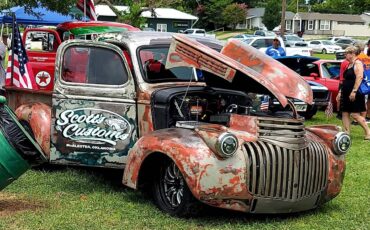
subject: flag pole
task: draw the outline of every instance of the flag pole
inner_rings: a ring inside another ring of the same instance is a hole
[[[12,51],[11,60],[11,84],[9,85],[13,86],[14,69],[14,49],[15,33],[15,13],[12,13],[12,31],[11,48],[11,53]]]
[[[86,22],[86,0],[84,0],[84,16]]]

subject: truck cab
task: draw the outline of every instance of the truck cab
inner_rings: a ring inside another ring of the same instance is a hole
[[[35,77],[36,82],[40,90],[48,91],[51,92],[54,84],[54,75],[56,51],[62,42],[69,39],[84,39],[91,40],[96,39],[103,34],[113,34],[128,30],[131,31],[139,31],[139,29],[130,25],[126,24],[110,22],[103,22],[98,21],[94,22],[67,22],[59,24],[56,29],[46,28],[36,28],[26,29],[23,34],[23,44],[25,44],[25,48]]]

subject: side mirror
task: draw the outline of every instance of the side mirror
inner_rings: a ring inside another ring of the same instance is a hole
[[[310,73],[310,77],[315,78],[313,79],[317,79],[319,77],[317,73]]]

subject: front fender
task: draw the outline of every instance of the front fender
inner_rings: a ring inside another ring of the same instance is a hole
[[[130,151],[127,162],[123,179],[123,183],[128,186],[135,189],[137,188],[139,175],[143,162],[150,154],[160,152],[166,155],[173,160],[178,167],[185,179],[190,190],[196,198],[204,202],[221,199],[249,199],[251,198],[246,185],[246,159],[240,148],[233,157],[226,159],[222,159],[218,158],[196,131],[192,130],[176,128],[164,129],[152,132],[142,137]]]
[[[328,151],[328,161],[329,165],[328,172],[328,183],[326,193],[322,199],[322,203],[326,202],[336,197],[340,192],[342,187],[345,174],[346,164],[345,159],[345,155],[341,155],[339,156],[334,153],[333,146],[333,142],[336,134],[341,131],[340,127],[333,125],[318,125],[316,126],[312,126],[305,128],[316,136],[310,135],[309,134],[309,138],[318,142],[324,142],[329,150]]]
[[[27,121],[33,132],[35,138],[45,154],[49,157],[50,155],[50,143],[51,121],[51,107],[45,104],[41,103],[33,103],[29,104],[22,105],[17,108],[15,112],[19,120]]]

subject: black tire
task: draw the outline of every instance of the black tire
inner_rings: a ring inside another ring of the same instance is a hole
[[[154,201],[158,208],[163,211],[173,216],[183,217],[187,217],[194,216],[198,215],[201,209],[201,203],[195,199],[189,189],[180,171],[174,162],[168,159],[161,167],[154,181],[153,186],[153,195]]]
[[[299,114],[302,116],[307,120],[311,119],[317,112],[318,108],[317,110],[317,106],[313,105],[315,106],[312,106],[308,105],[308,107],[306,111],[306,112]]]
[[[322,54],[326,54],[327,52],[325,48],[323,49],[322,50]]]

